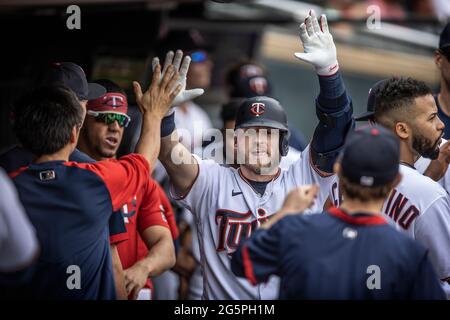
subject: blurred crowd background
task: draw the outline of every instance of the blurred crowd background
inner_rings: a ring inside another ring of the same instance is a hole
[[[315,114],[314,101],[318,85],[313,69],[295,59],[293,52],[302,50],[298,36],[298,27],[310,8],[314,8],[318,14],[327,13],[338,49],[339,60],[349,93],[353,98],[355,113],[365,110],[368,88],[378,80],[393,75],[408,75],[425,81],[438,91],[438,75],[433,59],[433,52],[437,48],[440,32],[450,16],[450,0],[329,0],[307,1],[277,0],[208,1],[192,0],[149,0],[145,1],[121,0],[0,0],[0,31],[2,42],[0,68],[0,149],[16,141],[10,127],[10,108],[15,98],[33,85],[41,66],[56,61],[72,61],[82,66],[90,79],[107,78],[119,83],[129,94],[129,100],[132,104],[131,81],[136,80],[146,83],[151,72],[149,63],[155,54],[163,59],[166,50],[179,48],[193,52],[199,48],[207,54],[196,56],[194,71],[197,86],[205,87],[207,93],[194,102],[208,113],[213,127],[222,128],[221,109],[231,95],[230,82],[240,80],[230,79],[230,69],[239,62],[251,60],[260,65],[272,95],[280,101],[288,113],[290,126],[300,131],[308,141],[317,122]],[[81,9],[81,30],[69,30],[66,26],[68,5],[77,4]]]

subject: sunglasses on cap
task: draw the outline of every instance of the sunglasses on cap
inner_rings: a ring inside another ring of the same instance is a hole
[[[106,112],[97,112],[89,110],[88,109],[87,113],[95,118],[97,122],[101,122],[106,124],[107,125],[113,124],[116,120],[117,121],[120,127],[126,127],[130,124],[131,119],[128,115],[120,113]]]
[[[190,53],[191,61],[196,63],[200,63],[204,62],[208,60],[208,54],[204,51],[200,51],[201,50],[197,51],[192,51],[194,52]]]

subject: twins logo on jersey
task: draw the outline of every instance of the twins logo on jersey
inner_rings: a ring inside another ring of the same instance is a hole
[[[137,199],[136,195],[132,200],[132,201],[126,204],[122,207],[120,211],[122,216],[124,219],[124,223],[128,223],[130,218],[136,214]]]
[[[264,209],[258,209],[258,218],[255,218],[254,214],[250,211],[243,213],[225,209],[219,209],[216,213],[215,220],[218,227],[218,244],[216,250],[218,252],[226,251],[229,254],[233,253],[237,248],[241,240],[245,239],[250,237],[252,231],[265,221],[269,218]]]
[[[400,226],[404,229],[408,229],[411,224],[420,214],[420,212],[417,207],[412,204],[409,204],[409,199],[395,189],[393,189],[391,193],[387,204],[385,209],[384,214],[388,216]]]
[[[165,207],[161,204],[159,207],[161,211],[161,214],[163,221],[167,223],[168,222],[166,216],[166,212]]]

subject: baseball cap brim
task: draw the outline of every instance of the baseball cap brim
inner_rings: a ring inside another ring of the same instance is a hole
[[[372,111],[367,111],[359,115],[354,117],[354,120],[357,121],[367,121],[373,118],[374,112]]]
[[[87,100],[91,100],[99,98],[104,95],[106,94],[106,89],[102,86],[96,83],[88,83],[88,93]]]

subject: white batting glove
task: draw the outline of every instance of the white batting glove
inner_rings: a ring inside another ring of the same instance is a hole
[[[181,84],[182,88],[179,94],[175,98],[171,107],[179,105],[184,102],[192,100],[204,93],[204,90],[199,88],[196,89],[186,90],[186,81],[190,63],[192,59],[188,56],[183,57],[183,53],[181,50],[177,50],[175,56],[173,51],[169,51],[166,55],[163,68],[160,77],[160,82],[164,75],[169,65],[172,64],[174,65],[174,69],[179,71],[180,75],[179,80],[175,84],[175,86]],[[159,62],[158,57],[154,57],[152,63],[152,69],[154,73],[157,64],[158,66]],[[168,115],[174,112],[172,107],[167,114]]]
[[[300,25],[300,40],[302,41],[304,49],[304,53],[296,52],[295,55],[298,59],[311,64],[315,67],[317,74],[324,76],[329,76],[334,74],[338,71],[339,67],[337,59],[336,47],[333,41],[333,38],[329,31],[326,16],[321,14],[320,21],[320,26],[315,13],[312,9],[305,22]]]

